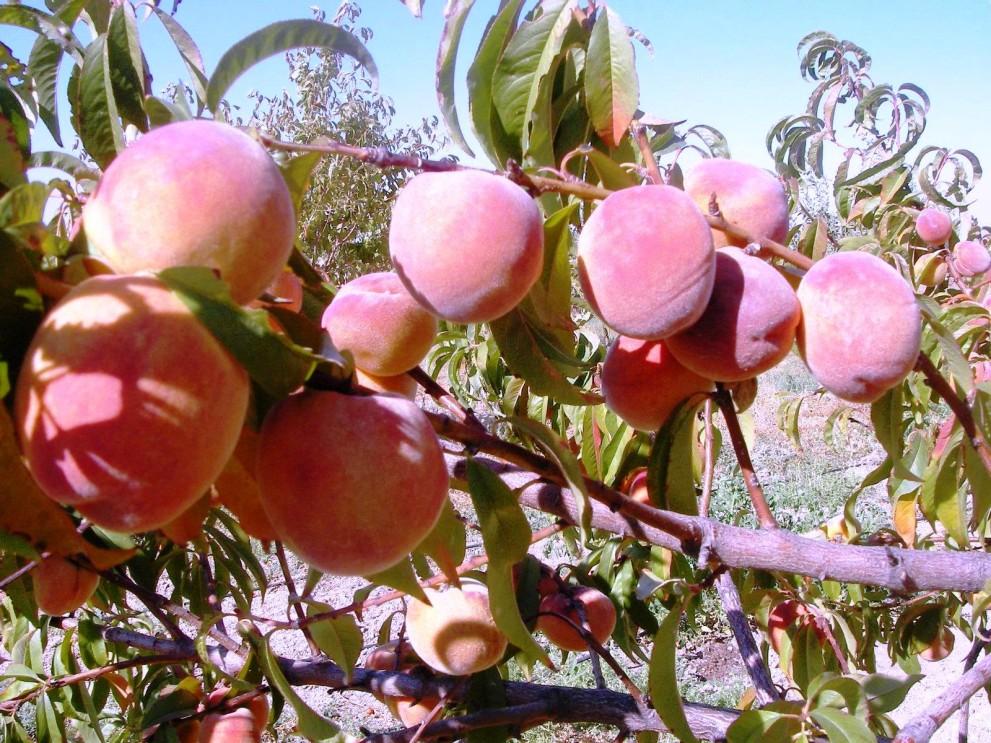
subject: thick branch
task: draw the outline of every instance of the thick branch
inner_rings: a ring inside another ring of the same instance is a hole
[[[972,696],[991,682],[991,655],[987,655],[953,684],[936,697],[930,705],[919,715],[902,727],[893,743],[927,743],[939,727]]]
[[[747,671],[755,687],[757,705],[762,707],[781,698],[773,682],[769,671],[758,648],[746,616],[743,611],[739,593],[729,571],[724,571],[717,577],[715,585],[736,640],[738,649]]]

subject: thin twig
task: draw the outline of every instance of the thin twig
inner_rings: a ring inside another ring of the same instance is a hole
[[[426,373],[421,367],[416,367],[406,373],[423,388],[426,393],[457,418],[460,422],[484,431],[484,427],[477,418],[473,410],[465,407],[447,390]]]
[[[282,542],[276,540],[275,549],[277,557],[289,595],[289,600],[297,615],[297,619],[301,622],[306,619],[306,613],[297,594],[294,579],[290,570]],[[321,650],[314,640],[307,624],[300,624],[299,628],[302,632],[311,651],[311,655],[315,657],[321,655]]]
[[[658,185],[665,185],[665,180],[661,172],[647,136],[645,128],[640,124],[635,122],[631,125],[630,130],[633,137],[637,144],[644,162],[647,173],[652,183]]]

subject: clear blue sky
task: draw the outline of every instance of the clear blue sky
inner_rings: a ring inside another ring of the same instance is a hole
[[[653,42],[654,56],[637,44],[642,109],[660,117],[713,125],[726,134],[734,157],[771,167],[763,142],[768,128],[783,115],[802,111],[812,86],[799,77],[796,43],[811,30],[827,30],[866,49],[873,57],[872,75],[876,83],[914,82],[929,92],[932,103],[924,143],[973,149],[990,172],[979,192],[983,222],[991,221],[991,44],[991,0],[904,0],[900,2],[757,0],[611,0],[610,5]],[[396,102],[399,121],[413,122],[438,112],[433,85],[434,58],[442,24],[443,0],[425,0],[424,18],[416,20],[398,0],[362,0],[362,22],[376,33],[368,46],[380,69],[382,91]],[[313,3],[299,0],[183,0],[177,18],[199,43],[209,72],[225,49],[243,36],[269,22],[294,17],[310,17]],[[158,88],[186,73],[156,20],[150,18],[141,29]],[[288,86],[286,66],[279,58],[253,68],[231,91],[231,101],[241,101],[252,87],[273,94]],[[463,127],[469,128],[464,107],[464,70],[496,0],[477,0],[466,28],[458,74]],[[4,27],[2,39],[21,52],[30,36]],[[317,3],[332,17],[337,2]]]

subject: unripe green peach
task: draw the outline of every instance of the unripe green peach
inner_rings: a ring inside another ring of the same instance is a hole
[[[33,569],[31,573],[34,589],[35,602],[42,613],[53,616],[71,613],[83,605],[95,591],[99,583],[99,576],[94,572],[85,570],[61,557],[49,556],[41,560]]]
[[[730,223],[740,228],[755,239],[769,238],[780,243],[787,239],[789,217],[787,196],[779,179],[771,172],[746,163],[720,158],[704,159],[685,174],[685,190],[703,212],[708,213],[711,197],[715,196],[721,215]],[[729,245],[744,247],[747,241],[727,235],[724,231],[713,229],[713,240],[717,248]]]
[[[291,251],[295,232],[294,210],[288,188],[277,166],[263,147],[246,134],[226,124],[201,120],[172,123],[145,134],[121,153],[107,169],[84,210],[83,221],[89,244],[118,274],[188,265],[216,268],[229,285],[233,299],[242,304],[254,299],[279,275]]]
[[[74,289],[49,313],[34,337],[16,386],[15,409],[23,452],[36,481],[50,498],[73,507],[97,525],[124,533],[156,529],[173,520],[206,493],[234,449],[246,413],[249,390],[247,375],[188,308],[157,279],[150,276],[101,276],[87,280]]]
[[[491,321],[510,311],[524,298],[539,276],[543,267],[543,228],[539,209],[525,191],[505,178],[478,171],[465,170],[419,174],[406,183],[398,195],[393,210],[389,236],[390,254],[397,272],[411,294],[428,310],[449,321],[462,323]]]
[[[700,317],[710,297],[715,273],[715,259],[709,226],[696,206],[684,192],[669,186],[647,185],[617,191],[604,200],[589,217],[578,239],[578,272],[585,298],[598,316],[618,333],[635,338],[658,339],[667,337],[691,325]]]
[[[419,364],[432,345],[437,331],[437,320],[413,298],[395,273],[381,272],[364,275],[342,286],[334,299],[324,312],[321,323],[338,349],[350,351],[354,358],[355,366],[373,375],[386,377],[402,374]]]
[[[677,405],[695,394],[711,391],[714,386],[711,380],[704,378],[684,367],[661,341],[646,341],[620,336],[611,344],[601,371],[601,390],[607,406],[628,424],[640,430],[655,431],[666,421]]]
[[[308,390],[278,402],[265,419],[258,444],[257,477],[265,511],[275,531],[298,555],[320,571],[344,575],[369,575],[390,567],[411,552],[433,528],[447,499],[448,475],[440,445],[428,420],[413,403],[395,396],[356,396]]]
[[[487,588],[483,585],[464,580],[460,589],[452,587],[442,592],[431,589],[424,589],[431,604],[426,604],[416,599],[411,599],[407,613],[407,630],[409,641],[419,657],[429,666],[439,672],[455,676],[469,675],[493,666],[501,660],[508,643],[507,639],[497,627],[491,613]]]
[[[418,388],[416,381],[407,374],[402,374],[385,377],[373,375],[356,368],[355,373],[355,379],[359,385],[368,389],[379,392],[397,394],[410,400],[415,401]]]
[[[946,213],[934,208],[925,208],[918,214],[916,221],[916,230],[920,238],[928,245],[940,245],[946,242],[952,233],[952,223],[950,217]]]
[[[802,319],[798,335],[799,350],[816,380],[840,398],[853,402],[872,402],[903,380],[915,365],[920,348],[921,332],[921,315],[912,289],[896,270],[874,255],[863,252],[843,252],[829,255],[817,263],[808,271],[797,292],[802,308]]]
[[[961,276],[969,278],[979,276],[991,270],[991,254],[983,244],[977,241],[961,241],[954,247],[952,257],[954,267]]]
[[[590,587],[581,587],[571,595],[556,592],[544,598],[540,603],[537,627],[546,635],[548,639],[560,648],[571,651],[581,651],[589,649],[589,645],[581,634],[572,624],[585,628],[600,645],[607,641],[615,627],[617,615],[611,600],[602,592]]]
[[[712,296],[701,318],[689,328],[668,338],[665,342],[668,349],[685,367],[706,378],[726,382],[742,381],[767,371],[781,361],[791,350],[800,318],[801,310],[796,294],[784,277],[769,264],[736,248],[725,248],[717,251],[716,276]]]

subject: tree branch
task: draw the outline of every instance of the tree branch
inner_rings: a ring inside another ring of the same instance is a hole
[[[963,676],[937,696],[925,710],[902,727],[895,738],[893,743],[927,743],[939,727],[972,696],[991,682],[991,655],[987,655],[970,669]]]
[[[715,586],[720,597],[745,667],[754,685],[758,706],[764,706],[781,698],[758,648],[746,616],[743,611],[739,593],[729,571],[724,571],[716,579]]]

